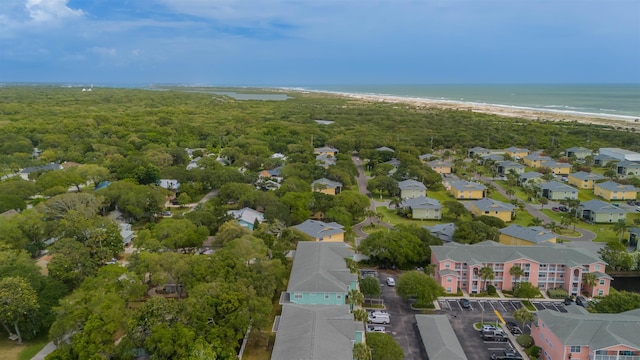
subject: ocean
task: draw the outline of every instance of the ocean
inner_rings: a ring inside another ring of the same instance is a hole
[[[605,114],[619,117],[640,118],[640,84],[601,84],[547,85],[532,84],[522,85],[493,85],[337,85],[305,86],[304,89],[310,90],[373,95],[385,95],[462,102],[496,105],[565,113],[592,114]]]

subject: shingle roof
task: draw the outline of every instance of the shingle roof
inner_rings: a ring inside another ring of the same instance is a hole
[[[483,191],[487,189],[485,185],[478,183],[474,182],[462,181],[453,181],[450,183],[451,187],[452,187],[458,190],[481,190]]]
[[[473,201],[472,204],[477,208],[482,211],[512,211],[515,207],[512,205],[488,198],[484,198],[479,200]]]
[[[611,191],[637,192],[639,190],[636,188],[632,185],[627,185],[619,184],[615,182],[611,181],[605,181],[607,182],[598,183],[593,186],[597,187]]]
[[[432,161],[427,162],[427,165],[431,167],[439,167],[446,166],[450,167],[454,165],[450,162],[448,162],[440,160],[434,160]]]
[[[293,304],[285,304],[282,309],[282,313],[273,350],[271,360],[299,360],[352,359],[352,343],[355,339],[355,331],[365,332],[363,322],[355,322],[348,305],[319,305],[309,306]]]
[[[468,360],[449,321],[447,315],[415,315],[418,329],[429,359],[432,360]]]
[[[613,346],[620,345],[626,346],[640,350],[640,317],[637,313],[633,311],[616,314],[566,313],[561,313],[549,310],[543,310],[536,313],[538,317],[552,333],[556,335],[563,344],[577,346],[588,346],[593,351]]]
[[[346,244],[340,243],[299,242],[297,248],[293,264],[287,291],[290,292],[333,292],[346,293],[351,282],[357,280],[357,275],[351,273],[346,264],[345,258],[352,258],[354,253]]]
[[[62,169],[62,166],[59,164],[51,162],[51,163],[45,165],[33,167],[28,167],[22,170],[21,173],[28,174],[33,172],[42,171],[42,172],[53,171]]]
[[[338,149],[332,147],[324,146],[325,147],[316,148],[314,149],[314,153],[320,153],[331,152],[335,153],[339,151]]]
[[[422,190],[426,191],[427,189],[425,185],[421,182],[415,181],[417,180],[407,179],[409,180],[400,181],[398,184],[399,189],[404,190]]]
[[[640,163],[626,160],[624,160],[619,162],[618,162],[617,166],[619,167],[632,168],[638,168],[640,167]]]
[[[316,185],[320,185],[324,186],[329,189],[334,189],[340,187],[342,187],[342,183],[335,181],[330,180],[325,178],[321,178],[312,182],[311,186],[315,189]]]
[[[512,161],[501,161],[496,164],[499,166],[506,167],[521,168],[525,168],[525,166],[519,163]]]
[[[578,172],[574,173],[573,173],[569,175],[569,177],[573,177],[580,180],[590,180],[594,181],[599,180],[604,178],[604,176],[600,174],[581,171]]]
[[[264,222],[264,215],[257,211],[248,207],[246,207],[239,210],[231,210],[227,213],[235,218],[235,219],[243,221],[250,224],[255,224],[256,219],[260,222]]]
[[[582,147],[571,147],[566,149],[566,152],[592,152],[592,150]]]
[[[588,210],[595,213],[614,213],[623,214],[627,212],[623,209],[612,205],[606,202],[596,199],[591,200],[580,203],[580,207],[584,210]]]
[[[522,259],[528,259],[539,263],[550,264],[564,264],[571,267],[594,263],[604,263],[599,257],[585,249],[577,248],[569,248],[560,244],[545,243],[537,245],[527,246],[516,246],[504,245],[491,241],[486,241],[472,245],[462,245],[454,242],[445,244],[441,246],[430,246],[432,252],[439,261],[449,259],[458,262],[465,262],[469,264],[494,263],[502,263]]]
[[[413,209],[440,209],[442,208],[438,200],[430,198],[424,196],[420,196],[422,197],[404,199],[400,205],[402,207],[409,207]]]
[[[545,190],[550,190],[556,192],[562,191],[563,192],[577,192],[577,189],[568,185],[555,181],[550,181],[540,185],[540,189]]]
[[[378,148],[375,150],[379,151],[383,151],[394,152],[394,150],[388,147],[384,146]]]
[[[446,242],[452,241],[453,235],[455,231],[456,227],[455,223],[446,223],[442,224],[438,224],[431,226],[422,227],[430,231],[433,235],[437,237],[443,241],[448,241]]]
[[[528,152],[529,150],[525,148],[521,148],[513,146],[512,147],[506,148],[505,151],[512,152]]]
[[[520,175],[521,180],[522,179],[529,179],[538,178],[544,176],[541,173],[533,171],[530,171]]]
[[[335,222],[327,223],[321,221],[313,220],[309,219],[300,224],[293,226],[293,227],[306,234],[314,238],[320,238],[336,234],[344,233],[343,226]]]
[[[534,161],[551,161],[553,160],[551,157],[537,154],[532,154],[524,157],[526,159]]]
[[[550,230],[544,228],[539,226],[530,227],[526,227],[514,224],[504,228],[498,230],[503,234],[531,242],[538,243],[546,242],[557,237],[557,235]]]

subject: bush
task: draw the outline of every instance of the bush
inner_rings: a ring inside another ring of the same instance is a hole
[[[497,293],[495,286],[491,285],[488,285],[487,290],[488,295],[496,295]]]
[[[557,299],[563,299],[568,297],[569,295],[567,291],[561,288],[557,288],[555,289],[551,289],[547,290],[547,293],[550,298]]]
[[[529,347],[533,345],[533,339],[530,335],[524,334],[520,334],[516,339],[518,343],[519,344],[523,347],[525,348]]]
[[[531,359],[538,359],[540,354],[541,348],[537,346],[530,346],[532,347],[525,348],[525,352],[529,357]]]

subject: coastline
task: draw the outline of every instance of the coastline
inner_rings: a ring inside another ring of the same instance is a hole
[[[294,88],[284,88],[283,90],[298,92],[318,93],[348,98],[366,102],[378,102],[404,104],[421,109],[433,108],[466,111],[539,121],[568,122],[609,126],[626,129],[640,129],[640,117],[610,114],[580,112],[567,110],[551,109],[542,109],[516,106],[512,105],[490,104],[471,102],[415,97],[408,97],[389,95],[365,94]]]

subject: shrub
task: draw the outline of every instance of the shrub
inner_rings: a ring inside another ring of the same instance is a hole
[[[541,348],[537,346],[530,346],[532,347],[525,348],[525,352],[529,357],[531,359],[538,359],[539,357]]]
[[[488,285],[487,290],[488,295],[496,295],[497,293],[495,286],[491,285]]]
[[[519,344],[523,347],[525,348],[529,347],[533,345],[533,339],[530,335],[524,334],[520,334],[516,339],[518,343]]]
[[[547,293],[550,298],[559,299],[563,299],[568,297],[569,296],[568,292],[564,289],[560,288],[555,288],[557,289],[551,289],[547,290]]]

